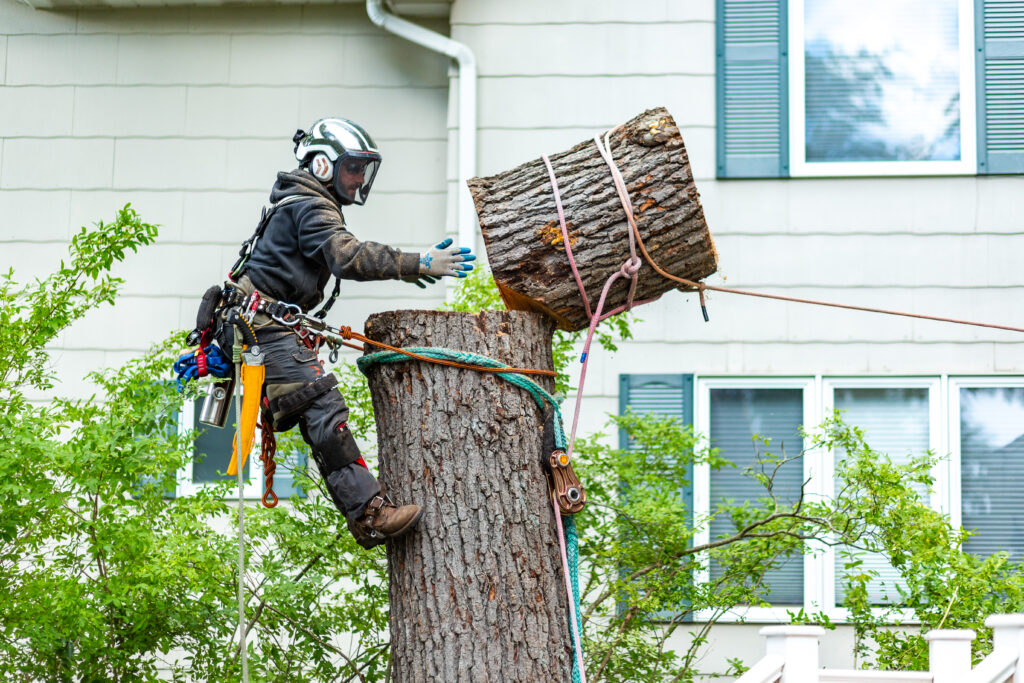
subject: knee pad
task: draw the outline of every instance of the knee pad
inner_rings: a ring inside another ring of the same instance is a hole
[[[295,425],[295,418],[300,415],[317,399],[337,386],[337,377],[332,374],[326,374],[313,381],[305,383],[299,382],[267,385],[266,390],[268,405],[275,431],[284,431]]]
[[[321,475],[326,479],[329,474],[337,471],[357,461],[362,455],[350,431],[344,423],[335,430],[321,443],[313,444],[313,453],[318,465],[321,469]]]

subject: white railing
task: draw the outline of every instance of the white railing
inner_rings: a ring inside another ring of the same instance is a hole
[[[972,670],[971,663],[971,643],[977,634],[970,630],[939,629],[928,632],[925,636],[929,643],[929,670],[923,672],[822,669],[819,664],[819,640],[824,633],[822,628],[814,626],[769,626],[760,631],[766,642],[766,656],[738,679],[736,683],[1014,683],[1024,683],[1024,614],[992,615],[984,623],[993,630],[993,652]]]

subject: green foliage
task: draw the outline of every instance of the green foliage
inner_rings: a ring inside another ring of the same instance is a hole
[[[176,680],[235,681],[240,677],[236,595],[238,543],[229,481],[186,496],[167,498],[178,472],[192,460],[192,434],[179,435],[176,422],[183,398],[162,378],[182,341],[178,335],[114,372],[96,373],[97,398],[76,402],[53,397],[46,348],[62,330],[96,306],[113,302],[120,282],[108,274],[113,264],[154,239],[157,231],[126,206],[114,222],[79,232],[64,263],[48,278],[20,286],[9,271],[0,281],[0,433],[5,452],[0,465],[0,675],[9,680],[147,681],[169,676]],[[909,610],[924,628],[960,627],[979,630],[976,658],[991,645],[982,623],[987,614],[1024,609],[1023,573],[1003,555],[978,560],[959,550],[965,536],[921,502],[920,488],[930,486],[931,456],[900,466],[868,447],[860,431],[834,418],[810,435],[812,448],[847,454],[837,467],[839,490],[831,500],[784,502],[773,496],[774,472],[790,458],[755,440],[761,456],[746,472],[765,489],[759,501],[715,502],[708,516],[697,520],[690,505],[693,466],[733,467],[691,429],[670,419],[629,414],[612,418],[611,426],[628,434],[630,449],[611,448],[601,434],[577,440],[577,467],[588,493],[589,507],[578,517],[588,677],[589,681],[693,681],[713,623],[734,606],[765,604],[769,570],[806,551],[807,539],[886,554],[902,576],[893,605],[881,610],[866,598],[871,575],[851,552],[845,578],[860,654],[886,668],[922,668],[927,649],[921,636],[884,629],[897,608]],[[273,509],[247,507],[247,655],[252,681],[387,681],[389,674],[386,562],[382,547],[368,553],[358,549],[316,477],[302,470],[295,476],[310,494]],[[353,413],[348,425],[362,442],[373,435],[373,410],[367,383],[354,365],[336,369]],[[502,307],[491,277],[477,270],[456,292],[450,311]],[[569,390],[568,371],[582,334],[558,333],[553,347],[561,392]],[[598,339],[605,350],[631,336],[629,315],[616,317]],[[731,520],[731,531],[698,546],[696,530],[714,518]],[[279,439],[281,456],[305,447],[294,432]],[[826,616],[799,611],[793,621],[831,625]],[[677,652],[668,639],[684,625],[690,634]],[[705,583],[694,580],[713,563],[715,580]],[[744,661],[730,660],[732,676],[743,670]]]
[[[113,302],[121,281],[108,275],[112,264],[154,239],[157,231],[126,206],[113,223],[82,230],[72,242],[70,258],[50,278],[20,286],[10,272],[0,282],[0,435],[6,456],[0,460],[0,678],[11,680],[148,681],[173,676],[176,680],[237,681],[240,675],[237,631],[235,510],[224,499],[232,483],[213,486],[186,497],[166,498],[175,485],[175,473],[192,462],[192,435],[179,436],[177,425],[182,398],[164,378],[181,340],[180,334],[118,370],[92,374],[98,394],[90,400],[69,401],[46,395],[47,404],[31,402],[29,392],[51,389],[54,380],[47,366],[46,347],[63,329],[98,305]],[[385,562],[382,550],[359,551],[333,506],[319,492],[274,509],[248,508],[247,587],[252,628],[248,648],[252,680],[336,681],[338,674],[380,681],[387,666]],[[344,375],[357,416],[352,423],[364,429],[373,421],[365,383],[352,369]],[[298,476],[310,490],[323,484],[302,471]],[[288,453],[298,437],[282,439],[281,453]]]
[[[860,549],[884,554],[900,575],[896,586],[887,586],[891,603],[883,606],[871,604],[866,588],[877,572],[866,571],[856,553],[848,553],[843,579],[848,587],[846,603],[855,630],[857,653],[864,664],[892,670],[928,670],[928,646],[922,635],[933,628],[973,628],[980,636],[972,643],[975,662],[991,650],[991,631],[982,623],[989,614],[1024,612],[1024,566],[1011,562],[1004,552],[980,559],[961,550],[969,533],[952,526],[947,516],[928,508],[921,495],[934,484],[930,473],[937,459],[929,454],[903,465],[894,464],[887,456],[870,448],[860,429],[843,423],[837,416],[823,424],[813,444],[846,452],[836,471],[840,488],[835,505],[840,524],[852,528],[860,524],[863,530],[855,544]],[[889,627],[908,611],[920,629],[894,630]]]

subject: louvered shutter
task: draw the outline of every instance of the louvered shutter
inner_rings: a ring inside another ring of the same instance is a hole
[[[760,483],[743,472],[752,466],[761,447],[751,441],[755,435],[771,439],[769,451],[778,457],[793,457],[802,451],[804,442],[798,430],[803,420],[803,391],[799,389],[777,388],[713,388],[710,392],[710,417],[709,436],[712,446],[719,449],[720,455],[738,467],[712,471],[710,481],[710,499],[712,512],[722,501],[731,501],[735,504],[767,498],[768,494]],[[776,605],[803,605],[803,556],[796,554],[785,559],[780,566],[767,572],[764,579],[770,588],[767,600]],[[773,490],[781,505],[794,504],[799,497],[803,479],[802,459],[796,459],[781,466],[775,476]],[[710,534],[712,539],[736,533],[736,525],[730,517],[718,515],[710,522]],[[713,581],[724,575],[721,566],[712,560],[710,570]]]
[[[692,425],[693,419],[692,397],[693,393],[693,374],[633,374],[620,376],[619,397],[619,413],[623,415],[628,407],[634,413],[640,415],[654,414],[674,417],[684,425]],[[688,614],[679,620],[676,615],[688,611],[689,604],[681,601],[678,610],[665,610],[652,616],[656,619],[689,621],[693,618]],[[633,446],[624,430],[619,431],[619,445],[621,449],[628,449]],[[683,495],[692,517],[692,490],[687,486],[683,491]],[[688,482],[692,482],[692,465],[686,475]],[[625,605],[620,605],[620,609],[624,609]]]
[[[725,178],[764,177],[788,177],[788,116],[786,0],[717,0],[716,26],[717,176]]]
[[[1024,0],[976,0],[976,27],[978,118],[978,173],[1024,173]]]

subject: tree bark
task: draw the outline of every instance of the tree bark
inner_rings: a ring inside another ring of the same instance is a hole
[[[542,412],[527,392],[491,374],[414,361],[374,366],[368,371],[378,431],[382,483],[398,502],[420,504],[425,512],[415,533],[388,544],[391,643],[394,679],[397,683],[485,681],[568,681],[572,670],[567,609],[554,516],[541,463]],[[552,369],[552,322],[536,313],[488,311],[477,315],[428,311],[393,311],[370,316],[365,326],[367,337],[398,347],[439,347],[474,352],[516,367]],[[552,379],[531,376],[550,392]]]
[[[590,324],[564,248],[550,179],[542,159],[537,159],[495,176],[468,180],[482,229],[491,270],[510,310],[537,310],[553,317],[561,328],[574,331]],[[653,260],[668,273],[696,281],[717,271],[717,255],[702,209],[681,135],[666,108],[649,110],[613,130],[609,138],[612,155],[622,173],[631,200],[639,232]],[[550,158],[560,190],[569,240],[592,310],[596,308],[603,284],[628,259],[628,222],[608,168],[592,138]],[[646,261],[640,271],[635,300],[651,299],[679,285],[655,272]],[[623,277],[611,289],[605,311],[626,303],[629,285]]]

